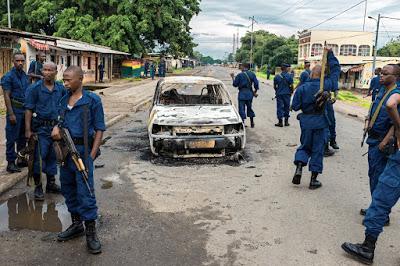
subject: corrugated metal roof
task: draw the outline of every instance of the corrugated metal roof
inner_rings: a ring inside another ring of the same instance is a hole
[[[48,40],[55,41],[56,39],[55,37],[46,35],[33,33],[22,31],[16,29],[0,27],[0,33],[8,34],[12,34],[20,37],[24,37],[33,38],[41,40]]]
[[[73,40],[59,37],[49,36],[41,34],[26,32],[15,29],[0,27],[0,33],[16,35],[16,36],[34,39],[38,40],[53,41],[57,42],[55,46],[63,49],[79,51],[83,51],[101,53],[106,54],[129,55],[129,53],[113,50],[110,47],[93,44],[86,43],[81,41]]]

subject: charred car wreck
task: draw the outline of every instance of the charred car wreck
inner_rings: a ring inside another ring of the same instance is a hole
[[[230,96],[222,82],[216,79],[204,77],[184,77],[169,77],[159,81],[154,96],[153,103],[148,122],[148,132],[151,150],[154,155],[170,156],[178,158],[197,157],[220,157],[232,152],[236,152],[241,150],[245,147],[246,138],[245,129],[237,110],[233,104]]]

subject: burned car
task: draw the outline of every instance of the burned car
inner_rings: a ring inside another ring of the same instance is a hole
[[[245,145],[246,139],[245,129],[237,110],[233,104],[230,96],[222,82],[214,78],[187,76],[181,76],[179,77],[169,77],[159,81],[154,96],[153,103],[148,122],[148,132],[151,150],[154,155],[171,156],[177,158],[200,157],[221,157],[227,154],[239,151],[243,149]]]

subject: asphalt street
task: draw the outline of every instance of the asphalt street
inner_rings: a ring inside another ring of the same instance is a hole
[[[0,248],[3,265],[243,265],[359,265],[344,254],[339,245],[346,241],[362,241],[364,234],[359,208],[368,207],[370,200],[367,171],[366,147],[360,148],[363,125],[360,121],[345,115],[337,114],[338,143],[341,149],[332,157],[324,159],[324,173],[319,177],[324,186],[315,192],[308,189],[310,174],[305,168],[301,186],[293,186],[291,181],[295,168],[293,164],[294,153],[299,143],[300,132],[296,114],[292,115],[290,127],[276,128],[275,102],[271,100],[274,94],[270,81],[261,84],[259,96],[254,102],[256,114],[256,129],[247,128],[247,144],[244,154],[246,161],[239,164],[228,159],[176,160],[153,157],[149,151],[146,125],[148,108],[130,115],[107,131],[106,136],[112,137],[102,149],[103,155],[95,162],[96,192],[100,212],[99,225],[99,235],[103,245],[103,254],[96,256],[86,254],[84,237],[65,243],[55,242],[55,233],[68,226],[70,221],[61,196],[47,196],[43,204],[33,203],[31,189],[26,189],[24,181],[0,196]],[[375,265],[400,265],[399,225],[400,209],[396,206],[391,213],[391,225],[387,227],[379,240],[375,255]],[[236,90],[231,86],[230,69],[219,67],[206,67],[198,75],[217,77],[224,82],[236,103]]]

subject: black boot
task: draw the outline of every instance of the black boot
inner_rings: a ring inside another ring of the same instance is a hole
[[[339,149],[339,145],[338,147],[336,140],[331,140],[330,143],[330,145],[333,149],[338,150]]]
[[[91,221],[85,221],[86,233],[86,238],[87,246],[89,253],[93,254],[97,254],[101,253],[101,244],[97,236],[96,231],[95,221],[93,220]]]
[[[335,153],[333,150],[329,149],[329,145],[327,144],[326,144],[324,153],[324,157],[329,157],[334,155]]]
[[[46,193],[52,193],[59,194],[61,191],[60,187],[55,183],[55,176],[51,175],[47,175]]]
[[[359,261],[366,264],[372,264],[373,262],[374,256],[374,252],[377,239],[371,236],[367,235],[363,244],[354,244],[346,242],[342,244],[342,249],[347,253]]]
[[[285,119],[285,124],[283,125],[287,126],[290,126],[289,122],[289,118],[287,116]]]
[[[34,174],[33,178],[34,178],[35,187],[34,192],[34,199],[38,201],[44,201],[44,197],[42,185],[40,178],[40,175]]]
[[[299,185],[301,180],[302,174],[302,172],[303,164],[301,162],[297,163],[297,165],[296,170],[294,176],[292,180],[292,183],[296,185]]]
[[[250,117],[251,127],[252,128],[254,128],[255,127],[254,118],[255,117]]]
[[[321,182],[317,180],[318,173],[316,172],[312,172],[311,179],[309,187],[309,189],[313,189],[312,190],[320,188],[322,185],[322,183]]]
[[[84,227],[79,215],[77,214],[71,214],[71,217],[72,223],[66,230],[62,232],[57,235],[57,240],[60,241],[67,241],[77,237],[82,236],[84,235],[85,231]]]
[[[6,170],[8,173],[16,173],[21,172],[20,168],[18,168],[15,163],[16,162],[11,161],[12,162],[8,162],[8,164]]]
[[[282,119],[279,119],[277,124],[274,125],[277,127],[283,127]]]

